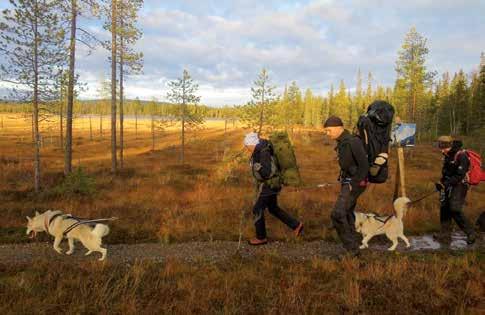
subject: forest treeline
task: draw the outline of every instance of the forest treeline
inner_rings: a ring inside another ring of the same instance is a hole
[[[350,89],[348,83],[343,80],[327,88],[328,92],[324,95],[310,89],[302,89],[294,81],[285,86],[282,95],[275,95],[267,70],[263,69],[252,87],[253,99],[245,105],[231,105],[216,107],[198,104],[197,109],[200,116],[210,119],[220,119],[241,120],[249,127],[258,128],[260,124],[274,128],[293,128],[294,126],[319,127],[328,116],[335,115],[342,117],[347,126],[351,128],[373,100],[379,99],[388,101],[396,107],[396,114],[403,122],[416,122],[418,127],[418,136],[423,139],[430,139],[442,134],[466,136],[477,136],[484,140],[485,124],[485,55],[477,56],[477,65],[475,70],[469,73],[460,70],[455,73],[446,72],[439,74],[427,70],[425,65],[428,52],[425,39],[413,28],[406,36],[396,63],[397,78],[393,87],[376,84],[371,72],[364,75],[358,69],[355,80],[355,88]],[[136,100],[124,100],[124,113],[133,116],[153,116],[173,117],[179,114],[181,105],[167,102]],[[74,112],[78,115],[109,115],[111,110],[111,102],[108,98],[97,100],[74,100]],[[5,101],[0,104],[1,112],[31,112],[31,103],[14,103]],[[44,109],[53,114],[63,110],[63,105],[54,102]],[[193,103],[187,107],[195,107]]]

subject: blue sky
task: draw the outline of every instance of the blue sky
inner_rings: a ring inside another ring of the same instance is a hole
[[[475,70],[480,60],[480,53],[485,50],[485,24],[483,15],[485,11],[485,1],[473,0],[454,1],[448,0],[435,1],[424,0],[388,1],[383,0],[337,1],[330,0],[312,1],[237,0],[233,1],[165,1],[145,0],[139,24],[145,35],[135,47],[145,54],[144,74],[127,77],[126,88],[127,96],[131,98],[152,99],[166,100],[167,82],[180,76],[185,67],[199,84],[203,103],[213,105],[246,103],[250,98],[250,87],[262,67],[269,69],[272,82],[281,90],[285,84],[295,80],[301,88],[312,88],[316,94],[325,94],[332,82],[336,86],[342,78],[350,89],[354,88],[358,69],[362,71],[364,79],[370,70],[375,78],[374,83],[392,86],[395,78],[394,68],[398,50],[407,31],[413,26],[427,38],[430,51],[427,65],[430,70],[454,72],[461,68],[468,72]],[[100,79],[109,75],[108,52],[100,48],[89,55],[81,46],[77,65],[82,81],[86,82],[88,88],[81,96],[85,98],[99,97],[97,90]],[[108,36],[97,21],[81,21],[102,39]],[[2,1],[0,7],[8,5]]]

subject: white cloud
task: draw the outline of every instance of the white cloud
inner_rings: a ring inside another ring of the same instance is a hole
[[[162,2],[154,0],[146,0],[140,22],[144,35],[135,48],[144,53],[144,75],[126,77],[126,96],[147,99],[153,97],[164,98],[166,81],[180,76],[183,69],[187,68],[201,87],[203,103],[218,105],[229,103],[243,103],[249,100],[249,88],[262,67],[270,69],[272,82],[282,88],[284,84],[294,80],[303,88],[311,87],[317,92],[327,90],[332,81],[335,85],[343,78],[351,90],[355,83],[356,71],[360,68],[364,77],[369,70],[380,84],[392,85],[395,76],[394,63],[404,35],[413,24],[429,40],[430,54],[428,68],[455,71],[462,67],[469,72],[479,61],[480,51],[485,49],[485,27],[481,14],[485,9],[485,2],[476,0],[454,1],[409,0],[404,2],[377,0],[353,1],[349,0],[293,1],[285,0],[187,1]],[[96,97],[96,85],[103,73],[109,75],[108,51],[99,48],[88,55],[86,49],[79,45],[77,65],[82,79],[90,88],[83,93],[83,97]],[[102,39],[107,39],[110,35],[97,23],[89,22],[86,27]]]

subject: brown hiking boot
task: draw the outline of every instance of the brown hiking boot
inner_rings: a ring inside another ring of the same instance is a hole
[[[297,227],[296,229],[295,227],[294,233],[296,237],[299,237],[303,231],[304,227],[302,223],[300,223]]]
[[[252,239],[248,241],[249,245],[255,246],[264,245],[268,243],[267,239],[266,238],[264,239],[259,239],[255,238],[253,239]]]

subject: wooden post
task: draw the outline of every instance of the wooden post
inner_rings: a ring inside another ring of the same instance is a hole
[[[398,159],[398,172],[399,178],[396,178],[396,180],[399,180],[400,191],[401,193],[401,197],[406,197],[405,176],[405,175],[404,152],[402,147],[398,147],[397,149]]]

